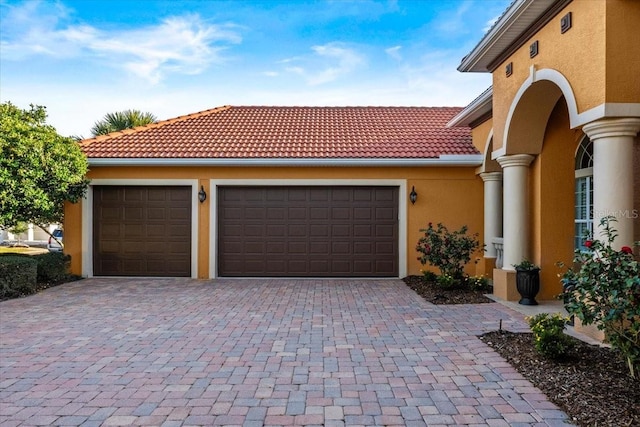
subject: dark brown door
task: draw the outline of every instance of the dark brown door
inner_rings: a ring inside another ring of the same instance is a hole
[[[191,187],[161,186],[93,186],[93,260],[94,276],[142,276],[191,277]]]
[[[398,187],[378,187],[315,186],[311,187],[218,187],[218,276],[332,277],[396,277],[398,273]]]

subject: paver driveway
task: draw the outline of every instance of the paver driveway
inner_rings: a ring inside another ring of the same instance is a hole
[[[487,346],[475,337],[479,333],[497,329],[500,318],[507,330],[526,330],[522,316],[500,305],[435,306],[425,302],[399,280],[228,280],[200,281],[184,279],[89,279],[53,288],[31,297],[1,303],[0,424],[4,426],[21,425],[259,425],[564,425],[565,415]]]

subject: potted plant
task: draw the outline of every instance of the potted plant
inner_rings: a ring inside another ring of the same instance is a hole
[[[516,283],[517,289],[521,297],[519,304],[524,305],[539,305],[535,299],[535,297],[540,289],[540,279],[539,277],[540,267],[536,265],[527,259],[523,259],[520,263],[512,265],[516,271]]]

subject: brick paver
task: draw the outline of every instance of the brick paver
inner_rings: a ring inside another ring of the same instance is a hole
[[[505,330],[528,330],[521,315],[499,304],[435,306],[424,301],[399,280],[224,280],[202,281],[187,279],[88,279],[55,287],[29,297],[0,303],[0,425],[162,425],[166,426],[201,425],[491,425],[560,425],[567,417],[476,336],[497,328],[501,319]]]

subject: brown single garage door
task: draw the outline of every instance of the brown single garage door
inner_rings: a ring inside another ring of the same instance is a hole
[[[332,277],[396,277],[398,273],[398,187],[381,187],[314,186],[310,187],[218,187],[218,276]]]
[[[144,276],[191,277],[191,187],[173,186],[93,186],[93,260],[94,276]]]

